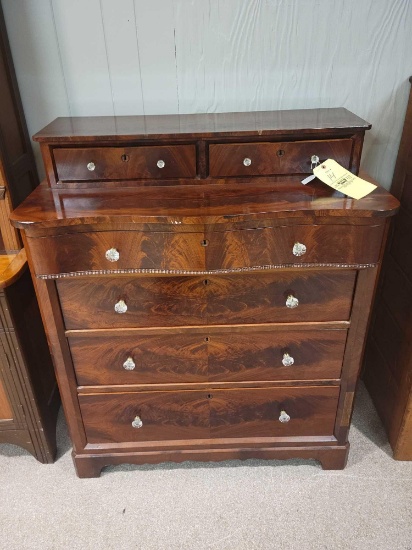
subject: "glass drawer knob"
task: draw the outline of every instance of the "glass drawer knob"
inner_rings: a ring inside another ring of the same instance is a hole
[[[143,425],[143,423],[140,417],[138,416],[136,416],[132,422],[132,427],[138,429],[142,427]]]
[[[290,421],[291,418],[290,417],[286,412],[287,411],[282,410],[279,417],[279,421],[282,423],[286,423]]]
[[[95,164],[96,163],[90,162],[87,165],[87,169],[90,171],[94,171],[96,167]]]
[[[157,163],[157,167],[161,169],[165,167],[165,162],[162,160],[158,160]]]
[[[123,364],[123,368],[126,370],[134,370],[136,365],[132,358],[133,357],[128,357],[124,363]]]
[[[120,300],[115,304],[114,308],[115,312],[121,314],[125,313],[127,310],[128,309],[126,303],[123,301],[125,300]]]
[[[305,245],[301,243],[297,242],[296,242],[293,247],[293,254],[296,256],[302,256],[306,253],[307,249]]]
[[[319,164],[320,160],[318,156],[316,155],[312,155],[311,158],[311,168],[312,170]]]
[[[246,167],[250,166],[252,162],[250,158],[244,158],[243,163],[245,167],[246,165]]]
[[[105,254],[106,259],[111,262],[116,262],[118,261],[120,256],[118,250],[114,248],[110,248],[112,249],[107,250]]]
[[[287,296],[286,305],[289,308],[294,308],[298,307],[299,303],[299,301],[295,296],[291,295]]]
[[[294,363],[294,358],[289,355],[288,353],[284,353],[282,360],[282,364],[286,367],[292,366]]]

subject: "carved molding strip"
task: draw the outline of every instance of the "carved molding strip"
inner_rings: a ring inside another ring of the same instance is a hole
[[[291,268],[316,268],[320,267],[335,268],[344,268],[365,269],[374,267],[378,264],[344,264],[328,263],[306,264],[293,264],[271,265],[233,268],[229,269],[201,270],[153,269],[136,268],[112,270],[98,270],[80,271],[65,273],[37,275],[36,277],[40,279],[58,279],[65,278],[104,275],[139,274],[154,275],[194,275],[192,276],[244,273]]]

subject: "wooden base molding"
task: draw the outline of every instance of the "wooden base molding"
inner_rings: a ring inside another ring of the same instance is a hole
[[[137,465],[150,464],[158,464],[164,462],[181,463],[187,461],[214,462],[228,460],[237,460],[258,459],[269,460],[310,459],[319,461],[324,470],[342,470],[346,466],[350,445],[348,443],[342,446],[326,447],[287,447],[265,448],[240,448],[204,450],[157,451],[135,452],[126,454],[120,453],[113,453],[102,455],[90,455],[71,453],[78,477],[83,478],[99,477],[103,468],[110,465],[133,464]]]

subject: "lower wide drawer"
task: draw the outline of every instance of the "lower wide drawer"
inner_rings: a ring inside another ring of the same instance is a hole
[[[68,337],[78,385],[153,384],[258,381],[337,379],[340,375],[347,330],[253,330],[234,332],[208,332],[206,328],[203,333],[164,333],[156,335],[143,335],[138,332],[134,335],[98,336],[88,334]]]
[[[219,324],[295,322],[314,321],[345,321],[349,319],[356,276],[356,270],[314,271],[304,271],[225,276],[197,277],[102,277],[86,279],[64,279],[56,281],[67,329],[110,328]]]
[[[85,394],[79,395],[80,406],[88,442],[92,444],[197,439],[314,436],[324,436],[333,435],[339,392],[339,387],[287,387],[282,388],[247,389],[202,391],[156,392],[123,393],[115,394]]]

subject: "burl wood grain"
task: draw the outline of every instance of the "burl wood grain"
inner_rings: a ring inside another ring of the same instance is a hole
[[[259,381],[337,379],[340,375],[346,336],[346,330],[290,331],[270,331],[260,332],[253,329],[239,333],[193,333],[150,335],[118,336],[70,336],[69,343],[79,385],[152,384],[171,383]],[[294,358],[294,365],[284,367],[282,360],[285,352]],[[135,364],[134,370],[125,370],[123,364],[130,356]]]
[[[213,144],[209,145],[209,168],[211,177],[250,176],[292,174],[302,174],[311,173],[311,157],[314,155],[318,156],[321,162],[329,158],[333,158],[347,169],[351,168],[351,153],[354,142],[350,139],[299,141],[294,142]],[[245,157],[251,161],[249,166],[244,164]]]
[[[183,178],[196,176],[196,151],[194,145],[163,146],[122,147],[58,148],[54,150],[54,156],[57,173],[57,177],[61,182],[70,181],[125,180],[152,178],[158,179],[165,178]],[[95,165],[95,169],[91,171],[86,167],[92,161]],[[165,163],[163,168],[159,168],[156,163],[161,160]]]
[[[315,271],[300,271],[226,276],[194,277],[123,277],[119,278],[103,277],[84,279],[64,279],[56,281],[65,323],[67,329],[112,328],[214,324],[322,321],[344,321],[349,319],[356,274],[355,270]],[[127,312],[120,314],[115,312],[114,307],[120,299],[127,304]],[[289,294],[299,299],[299,305],[292,309],[285,305]]]
[[[294,388],[289,387],[254,389],[170,392],[147,392],[116,394],[98,394],[80,395],[79,399],[85,426],[88,443],[111,443],[220,438],[242,438],[332,435],[339,391],[339,387],[316,387]],[[279,415],[283,409],[292,417],[289,422],[283,423],[279,421]],[[132,428],[132,422],[137,415],[143,422],[142,428]]]

